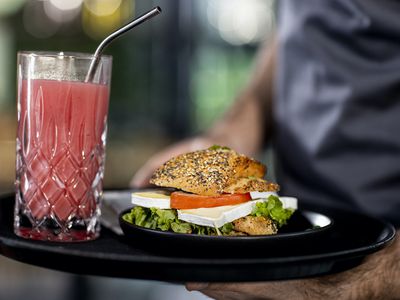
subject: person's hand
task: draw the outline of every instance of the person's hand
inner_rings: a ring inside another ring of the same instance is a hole
[[[154,171],[159,167],[165,162],[171,158],[180,154],[197,150],[207,148],[213,145],[213,141],[211,139],[203,137],[197,137],[188,139],[173,145],[169,147],[158,153],[152,157],[136,172],[131,181],[130,186],[137,188],[145,187],[149,185],[149,181]]]
[[[341,273],[309,279],[269,282],[245,283],[188,283],[185,287],[190,291],[199,291],[208,296],[215,299],[233,300],[260,299],[300,299],[298,300],[312,299],[400,299],[400,240],[398,239],[391,246],[371,256],[361,265],[355,268]]]

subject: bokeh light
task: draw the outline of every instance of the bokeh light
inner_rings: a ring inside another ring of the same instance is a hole
[[[128,0],[85,0],[82,11],[82,25],[85,33],[94,39],[100,39],[102,38],[122,25],[134,15],[134,1]]]
[[[222,39],[231,44],[236,45],[240,45],[254,43],[258,43],[268,37],[269,33],[273,31],[275,22],[274,17],[273,0],[249,0],[245,1],[239,0],[221,0],[217,1],[209,1],[207,12],[207,16],[210,23],[213,27],[217,29]]]
[[[97,16],[104,16],[111,15],[117,11],[120,8],[122,0],[109,0],[105,1],[99,0],[85,0],[85,6],[90,12],[91,13]]]
[[[23,14],[23,22],[25,30],[34,37],[43,39],[48,38],[54,35],[57,31],[59,27],[59,23],[49,18],[44,9],[45,1],[32,0],[28,1],[24,7]]]
[[[79,15],[81,7],[83,0],[67,0],[69,1],[61,0],[50,0],[48,1],[44,1],[44,10],[46,14],[49,18],[55,22],[60,23],[67,23],[72,21]]]
[[[24,7],[23,12],[23,22],[25,30],[34,37],[43,39],[51,37],[56,34],[60,28],[73,28],[69,25],[77,24],[77,20],[81,20],[81,25],[84,32],[90,37],[94,39],[101,39],[131,19],[134,14],[134,0],[29,0]],[[0,12],[1,14],[2,3],[8,3],[12,0],[0,0]],[[17,2],[23,0],[14,0]]]
[[[53,5],[56,8],[63,11],[73,10],[78,9],[81,5],[83,1],[84,0],[67,0],[69,1],[61,0],[49,0],[49,3]]]

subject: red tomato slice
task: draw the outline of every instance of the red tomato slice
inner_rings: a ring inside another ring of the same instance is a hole
[[[240,194],[224,194],[217,196],[204,196],[182,192],[173,192],[170,196],[170,207],[176,209],[185,209],[208,208],[229,205],[234,205],[246,202],[251,200],[250,193]]]

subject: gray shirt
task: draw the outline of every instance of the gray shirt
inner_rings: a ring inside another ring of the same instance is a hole
[[[276,99],[274,110],[276,126],[275,138],[278,182],[282,185],[282,194],[299,196],[300,200],[322,205],[349,208],[383,218],[400,227],[400,0],[279,0],[279,42]]]

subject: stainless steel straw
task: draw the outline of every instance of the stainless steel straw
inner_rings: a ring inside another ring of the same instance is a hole
[[[85,82],[89,82],[93,81],[93,78],[100,60],[103,50],[116,38],[122,35],[128,31],[162,12],[161,8],[157,6],[148,12],[140,16],[124,26],[112,33],[108,36],[100,43],[95,52],[85,79]]]

